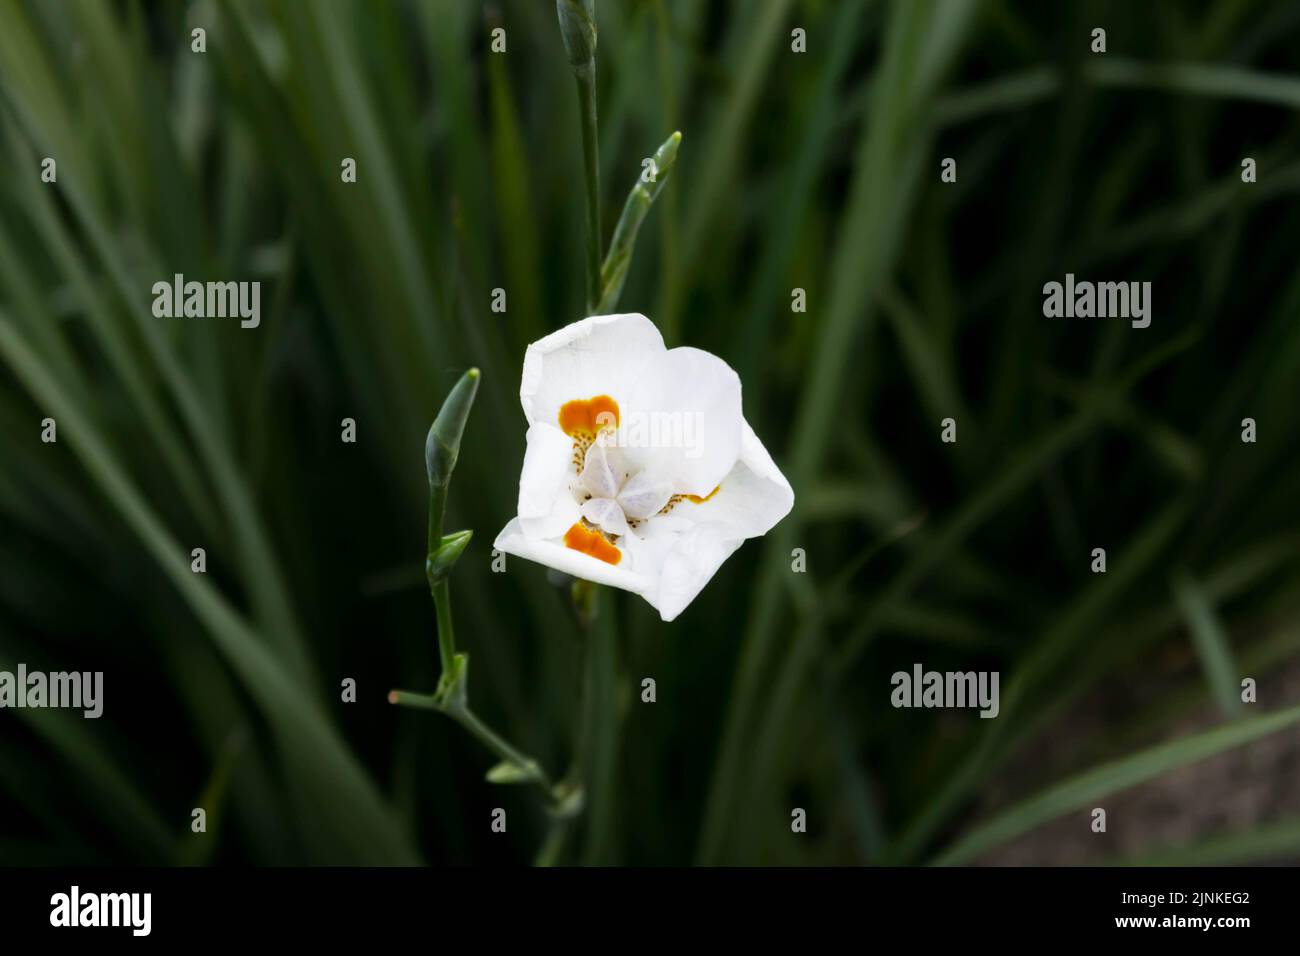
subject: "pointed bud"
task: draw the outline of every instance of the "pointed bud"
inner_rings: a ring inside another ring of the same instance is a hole
[[[445,577],[464,551],[473,536],[472,530],[465,530],[444,536],[439,547],[426,557],[426,575],[431,585]]]
[[[536,763],[530,760],[523,764],[507,760],[499,763],[490,769],[486,775],[486,780],[494,784],[509,785],[528,783],[541,779],[540,769]]]
[[[654,159],[657,172],[657,181],[669,171],[675,161],[682,138],[681,131],[674,131],[658,149],[654,155]]]
[[[621,293],[630,265],[639,230],[655,200],[663,189],[675,162],[682,137],[680,131],[674,131],[649,160],[653,164],[654,178],[648,183],[639,176],[630,191],[612,237],[601,271],[601,296],[595,314],[608,314],[614,311]]]
[[[461,378],[449,393],[428,434],[426,441],[426,466],[430,485],[447,485],[457,460],[461,441],[468,415],[473,403],[481,374],[477,368],[470,368]]]
[[[562,36],[571,65],[577,72],[594,64],[597,41],[597,32],[595,22],[594,0],[556,0],[556,8]]]

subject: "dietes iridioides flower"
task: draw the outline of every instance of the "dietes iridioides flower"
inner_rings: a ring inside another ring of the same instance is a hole
[[[741,414],[741,382],[729,365],[710,353],[687,347],[667,349],[655,324],[640,314],[596,315],[566,326],[527,347],[519,396],[530,428],[519,486],[518,515],[499,534],[493,547],[581,578],[640,594],[670,622],[694,599],[726,559],[747,539],[765,534],[793,508],[793,491]]]

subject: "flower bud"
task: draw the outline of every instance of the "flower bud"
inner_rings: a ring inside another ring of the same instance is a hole
[[[474,400],[481,372],[476,368],[467,370],[448,395],[429,432],[426,441],[426,467],[430,486],[446,486],[457,461],[461,440],[467,419]]]
[[[426,557],[426,574],[431,584],[445,577],[467,546],[473,534],[472,530],[465,530],[444,536],[438,548]]]
[[[590,67],[594,62],[597,40],[597,32],[595,23],[594,0],[556,0],[556,8],[562,36],[571,65],[576,71]]]

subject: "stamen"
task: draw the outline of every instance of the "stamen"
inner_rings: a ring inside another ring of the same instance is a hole
[[[677,504],[684,500],[696,504],[700,504],[706,502],[715,496],[720,491],[720,485],[715,487],[708,495],[704,496],[677,494],[672,495],[662,509],[656,514],[661,515],[668,514]]]
[[[611,543],[604,533],[591,526],[585,519],[572,525],[565,534],[563,540],[566,547],[580,552],[612,565],[617,565],[621,560],[622,555],[618,548]]]

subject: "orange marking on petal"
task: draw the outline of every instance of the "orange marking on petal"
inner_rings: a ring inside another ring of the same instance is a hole
[[[600,531],[592,529],[579,522],[573,525],[565,534],[563,540],[566,547],[580,552],[612,565],[618,565],[622,556],[618,548],[611,544]]]
[[[695,495],[685,495],[685,499],[695,504],[703,503],[714,497],[720,489],[720,485],[715,487],[708,495],[702,497]]]
[[[560,428],[567,434],[573,437],[581,435],[595,435],[604,428],[618,427],[619,421],[619,407],[616,401],[608,395],[601,395],[586,399],[577,399],[567,402],[560,408],[558,417]]]

